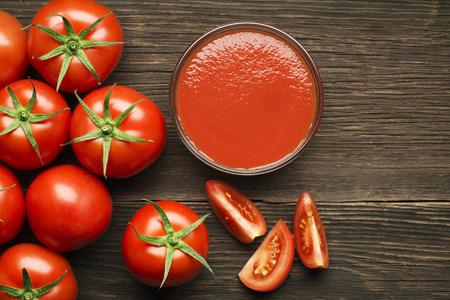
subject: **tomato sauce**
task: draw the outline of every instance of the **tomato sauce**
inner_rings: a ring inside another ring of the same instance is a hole
[[[229,167],[247,169],[264,166],[279,161],[294,151],[308,133],[313,124],[317,106],[315,84],[307,65],[299,53],[281,39],[269,33],[256,30],[240,30],[224,33],[208,41],[193,54],[183,68],[176,87],[176,103],[179,120],[190,141],[203,153],[215,162]]]

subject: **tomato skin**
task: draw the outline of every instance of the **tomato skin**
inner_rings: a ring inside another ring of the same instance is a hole
[[[312,197],[309,193],[305,192],[300,197],[295,208],[293,224],[293,234],[296,251],[305,266],[309,268],[327,268],[329,265],[329,257],[325,231],[318,213],[316,205]]]
[[[0,189],[10,188],[0,192],[0,220],[4,221],[0,223],[0,245],[5,243],[11,240],[18,235],[23,225],[25,218],[25,200],[21,185],[14,173],[5,166],[0,164]]]
[[[111,11],[103,5],[92,0],[53,0],[44,5],[36,14],[31,23],[45,26],[65,35],[66,33],[62,18],[56,16],[48,17],[53,14],[60,14],[67,18],[74,28],[76,34],[87,28],[93,23]],[[27,45],[28,57],[31,64],[47,82],[56,87],[64,55],[45,60],[38,60],[37,58],[60,46],[53,38],[31,25],[29,31]],[[123,49],[123,44],[110,46],[89,48],[83,50],[98,74],[101,83],[112,73],[120,60]],[[78,59],[74,57],[64,78],[59,89],[64,92],[73,93],[76,89],[79,94],[90,91],[99,85],[96,79],[90,72]],[[118,19],[114,14],[110,14],[83,40],[124,42],[123,32]]]
[[[113,139],[111,144],[106,173],[107,178],[124,178],[132,176],[140,172],[156,161],[164,149],[166,137],[166,126],[164,117],[158,106],[145,96],[134,90],[124,86],[117,85],[113,88],[110,100],[110,108],[112,120],[116,118],[130,106],[136,102],[143,99],[130,113],[118,129],[135,137],[154,141],[152,142],[126,142]],[[99,175],[103,175],[103,139],[98,139],[73,143],[72,146],[75,154],[80,162],[90,171]],[[81,105],[78,105],[74,111],[71,122],[70,135],[71,140],[98,129]],[[89,93],[83,100],[98,116],[103,117],[103,103],[111,86],[106,86]]]
[[[3,285],[18,288],[23,288],[22,273],[22,268],[26,268],[33,284],[33,288],[38,288],[56,280],[67,271],[62,281],[48,292],[39,298],[41,300],[73,300],[77,298],[78,290],[78,285],[70,263],[63,255],[41,246],[33,244],[24,243],[13,246],[9,248],[0,255],[0,285]],[[7,300],[13,299],[4,292],[0,292],[0,300]]]
[[[267,235],[264,240],[240,272],[239,275],[240,280],[248,287],[256,291],[263,292],[271,291],[279,287],[286,279],[292,267],[294,256],[294,248],[293,239],[290,230],[281,218]],[[265,268],[270,262],[268,261],[269,257],[275,259],[276,263],[271,265],[272,271]],[[260,270],[260,274],[255,274],[259,270]],[[276,250],[280,250],[279,254]],[[262,273],[267,271],[267,274]]]
[[[131,225],[127,226],[122,241],[122,252],[124,260],[131,274],[138,280],[147,285],[155,287],[159,287],[163,278],[166,248],[162,247],[154,246],[144,242],[137,237]],[[192,257],[176,249],[168,276],[164,285],[165,287],[176,286],[189,282],[198,275],[203,265]],[[148,204],[137,211],[130,221],[139,233],[149,236],[161,236],[165,235],[160,216],[152,205]],[[173,226],[176,232],[187,227],[199,219],[198,215],[185,205],[174,201],[158,201],[157,204],[164,210]],[[204,222],[182,240],[206,259],[209,249],[209,236],[205,225]]]
[[[26,45],[27,41],[27,34],[26,30],[22,30],[23,28],[22,24],[12,15],[4,11],[0,11],[0,36],[2,37],[2,41],[0,44],[0,71],[0,89],[7,85],[22,78],[25,74],[29,67],[29,63],[27,55],[27,49]]]
[[[251,243],[257,237],[263,235],[266,231],[266,223],[261,213],[251,200],[238,190],[229,184],[218,180],[211,180],[206,183],[206,192],[209,203],[216,216],[229,233],[238,240],[245,243]]]
[[[35,114],[46,114],[53,113],[66,109],[49,119],[41,122],[30,124],[33,135],[36,140],[42,158],[43,164],[40,160],[39,157],[27,138],[22,128],[18,128],[11,132],[0,136],[0,159],[12,167],[23,170],[29,170],[43,167],[53,162],[63,149],[61,145],[67,142],[69,137],[69,128],[71,113],[65,99],[52,87],[45,83],[36,80],[32,80],[36,90],[37,98],[36,103],[32,111]],[[23,79],[8,85],[14,92],[23,106],[27,104],[32,95],[33,89],[31,82],[27,79]],[[10,108],[14,108],[13,102],[9,93],[6,87],[0,90],[0,105]],[[0,132],[4,130],[14,119],[5,114],[0,112]]]
[[[72,165],[59,165],[43,172],[37,176],[29,186],[26,196],[26,209],[28,221],[31,229],[38,240],[51,249],[62,252],[77,250],[88,245],[100,237],[108,228],[112,215],[112,199],[106,186],[98,177],[83,168]]]

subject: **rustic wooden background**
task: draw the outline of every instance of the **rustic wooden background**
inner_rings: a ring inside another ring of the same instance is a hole
[[[450,298],[450,1],[341,1],[335,0],[319,1],[279,0],[249,1],[216,0],[168,1],[99,0],[117,15],[123,27],[126,44],[121,62],[105,84],[118,83],[135,89],[152,99],[162,110],[168,125],[166,148],[157,162],[139,175],[125,180],[107,180],[114,202],[114,215],[108,232],[93,244],[83,249],[66,255],[71,262],[79,282],[79,299],[214,299],[381,298],[425,299]],[[183,51],[198,37],[217,26],[239,21],[261,22],[277,27],[297,39],[313,57],[322,75],[325,97],[323,117],[316,136],[303,154],[291,164],[271,174],[253,177],[240,177],[220,173],[204,165],[190,154],[178,137],[170,117],[168,93],[172,72]],[[127,222],[142,205],[141,198],[175,200],[186,204],[200,215],[210,212],[204,191],[205,181],[218,178],[235,185],[254,201],[265,217],[270,229],[280,217],[291,227],[294,206],[301,193],[308,190],[316,200],[326,231],[330,253],[330,266],[328,270],[309,271],[296,256],[289,278],[278,290],[265,294],[255,293],[239,282],[237,274],[260,243],[262,238],[249,245],[244,245],[230,237],[213,215],[206,220],[211,242],[208,260],[217,275],[213,278],[205,268],[195,280],[183,287],[159,290],[142,285],[129,275],[121,257],[120,242]],[[14,15],[26,26],[33,16],[46,1],[1,0],[0,8]],[[0,252],[18,242],[37,242],[26,225],[19,237],[12,242],[0,247]],[[25,189],[40,171],[16,171]],[[54,164],[69,163],[78,164],[71,149],[67,148]],[[71,95],[65,95],[69,102],[76,103]]]

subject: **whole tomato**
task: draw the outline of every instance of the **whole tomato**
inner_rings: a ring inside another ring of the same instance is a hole
[[[28,188],[26,196],[26,211],[29,224],[32,231],[38,240],[51,249],[63,252],[76,250],[88,245],[100,237],[108,228],[112,215],[112,199],[106,186],[98,177],[83,168],[72,165],[59,165],[43,172],[36,177]]]
[[[4,287],[9,287],[14,289],[7,289],[13,295],[13,298],[24,299],[55,300],[73,300],[77,298],[78,290],[78,284],[70,264],[66,258],[60,254],[44,247],[38,245],[25,243],[16,245],[9,248],[0,255],[0,300],[5,300],[12,299],[6,292]],[[31,284],[31,287],[27,287],[23,282]],[[25,293],[22,297],[18,297],[21,293]]]
[[[132,176],[145,169],[157,159],[163,150],[165,144],[166,132],[165,120],[158,106],[145,96],[130,88],[118,85],[100,88],[88,94],[82,101],[79,97],[80,103],[74,111],[70,126],[70,136],[73,149],[78,159],[86,168],[95,173],[106,177],[123,178]]]
[[[175,201],[158,201],[157,203],[151,202],[139,210],[132,218],[129,225],[126,229],[122,241],[122,253],[126,264],[131,274],[144,284],[155,287],[169,286],[176,286],[186,283],[197,276],[203,265],[212,272],[206,261],[209,249],[209,240],[208,233],[203,221],[208,215],[201,218],[187,206]],[[166,261],[171,262],[167,268]]]
[[[13,16],[6,12],[0,10],[0,34],[1,38],[0,47],[0,89],[7,85],[22,78],[28,69],[29,65],[27,54],[27,34],[26,30],[22,30],[23,28],[22,24]]]
[[[123,49],[123,31],[116,16],[105,6],[92,0],[55,0],[48,3],[40,9],[34,17],[29,31],[27,45],[28,57],[32,65],[46,81],[59,90],[72,93],[76,90],[80,93],[86,92],[95,88],[105,80],[115,68],[120,60]]]
[[[68,141],[71,112],[64,98],[53,88],[47,84],[36,80],[23,79],[15,82],[0,90],[0,159],[14,168],[25,170],[35,169],[49,164],[59,155],[63,148],[62,144]]]
[[[21,185],[14,173],[5,166],[0,164],[0,245],[6,243],[15,237],[20,231],[23,225],[25,218],[25,200]]]

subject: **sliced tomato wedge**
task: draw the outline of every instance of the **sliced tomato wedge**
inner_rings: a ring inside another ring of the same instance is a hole
[[[289,274],[293,263],[294,255],[294,245],[292,235],[289,229],[281,218],[268,234],[264,240],[240,272],[239,277],[243,284],[256,291],[263,292],[271,291],[279,287],[285,280]]]
[[[206,183],[206,192],[209,203],[214,213],[221,223],[230,234],[241,242],[250,243],[257,237],[266,233],[266,224],[262,215],[254,203],[241,192],[229,184],[218,180],[211,180]]]
[[[309,268],[327,268],[329,265],[329,257],[325,231],[318,213],[316,205],[311,195],[307,191],[300,196],[295,209],[293,223],[293,231],[295,247],[297,253],[305,266]]]

